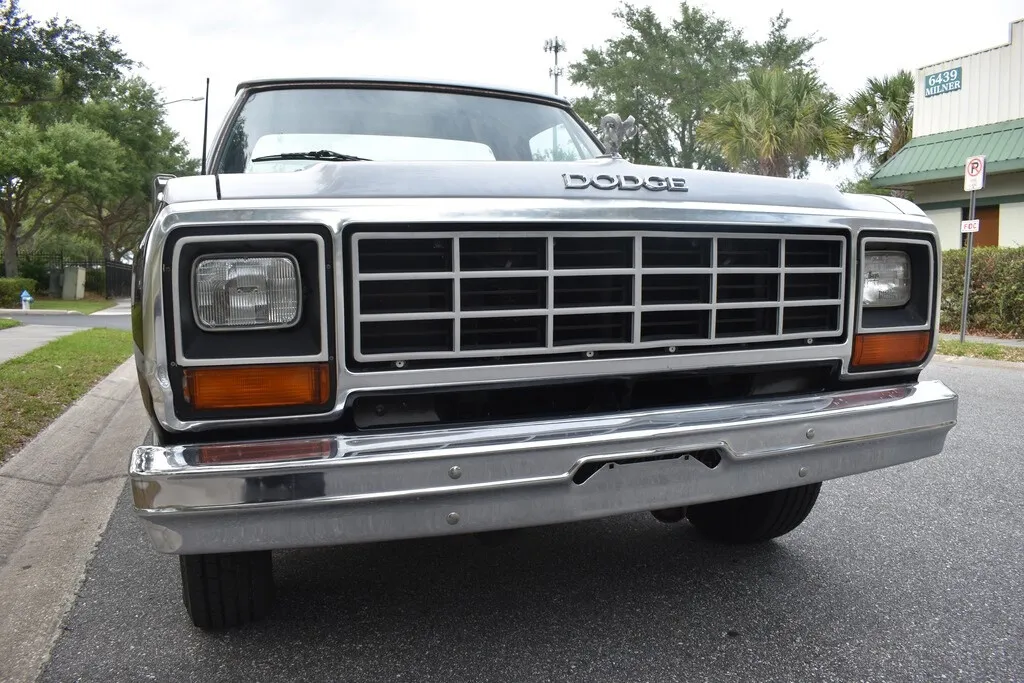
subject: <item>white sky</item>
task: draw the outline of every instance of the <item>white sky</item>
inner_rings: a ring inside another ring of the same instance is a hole
[[[611,16],[620,0],[235,0],[21,0],[22,10],[41,20],[58,13],[93,31],[101,27],[118,36],[130,57],[145,64],[140,72],[170,100],[203,95],[206,77],[210,78],[210,136],[216,130],[233,97],[237,82],[262,77],[375,75],[465,80],[549,91],[554,87],[548,73],[553,55],[543,52],[544,40],[556,35],[567,43],[567,51],[559,56],[561,65],[580,59],[582,50],[621,34],[620,23]],[[851,4],[818,0],[692,0],[733,23],[753,41],[765,37],[771,17],[781,9],[790,17],[792,34],[817,33],[826,39],[813,53],[825,81],[841,95],[849,95],[871,76],[881,76],[902,67],[912,69],[1009,42],[1009,23],[1024,17],[1024,0],[862,0]],[[203,130],[203,102],[181,102],[167,105],[168,121],[181,133],[196,157],[200,156]],[[678,13],[678,0],[634,0],[633,5],[650,5],[664,20]],[[813,166],[811,179],[836,182],[853,173],[850,166],[833,173]],[[583,93],[562,78],[559,93],[570,97]]]

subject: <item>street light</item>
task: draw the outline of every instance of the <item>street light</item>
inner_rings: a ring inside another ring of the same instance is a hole
[[[202,96],[196,96],[198,97],[187,98],[183,98],[175,100],[167,101],[158,103],[158,106],[163,106],[175,103],[182,102],[196,102],[203,101],[205,98]]]

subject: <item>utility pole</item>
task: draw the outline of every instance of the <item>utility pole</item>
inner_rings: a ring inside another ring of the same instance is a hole
[[[549,70],[549,76],[554,77],[554,93],[558,95],[558,80],[564,71],[558,65],[558,54],[566,50],[565,43],[556,36],[554,39],[549,39],[545,41],[544,48],[544,52],[552,52],[554,56],[554,67]]]
[[[552,52],[554,57],[554,66],[549,71],[549,76],[554,77],[554,94],[558,95],[558,81],[559,77],[563,72],[562,68],[558,66],[558,54],[566,50],[565,43],[556,36],[554,39],[549,39],[545,41],[544,48],[544,52]],[[554,162],[558,147],[557,136],[557,127],[553,127],[552,132],[553,138],[552,159]]]

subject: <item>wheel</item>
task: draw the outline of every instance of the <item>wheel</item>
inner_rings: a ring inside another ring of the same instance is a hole
[[[179,555],[183,600],[186,610],[195,626],[204,629],[221,629],[239,626],[264,618],[270,611],[274,601],[274,589],[271,550],[241,553]]]
[[[766,541],[789,533],[805,520],[814,506],[821,488],[821,482],[744,497],[688,506],[687,518],[700,533],[709,539],[729,543],[752,543]]]

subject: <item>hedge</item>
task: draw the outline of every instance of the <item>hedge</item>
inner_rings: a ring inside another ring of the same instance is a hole
[[[20,308],[21,304],[21,295],[22,291],[26,290],[34,297],[37,290],[37,285],[36,280],[29,278],[0,278],[0,308]]]
[[[85,286],[85,291],[98,294],[105,294],[105,271],[102,269],[93,269],[91,268],[86,271]]]
[[[968,309],[968,332],[1024,338],[1024,247],[980,247],[972,250],[971,285]],[[942,257],[942,271],[941,328],[946,331],[959,331],[961,316],[966,249],[944,251]]]

